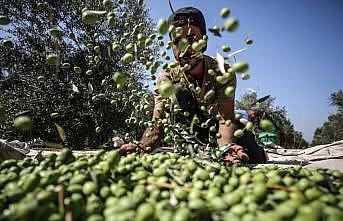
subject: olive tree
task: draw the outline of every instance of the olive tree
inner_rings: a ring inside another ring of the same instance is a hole
[[[328,144],[336,141],[343,140],[343,90],[338,90],[340,91],[335,92],[330,95],[331,105],[335,105],[338,109],[336,113],[331,114],[328,118],[328,119],[322,126],[317,128],[314,133],[312,144],[313,145]]]
[[[56,142],[62,141],[76,148],[95,147],[109,140],[115,129],[119,135],[139,136],[142,131],[143,123],[142,119],[148,119],[150,105],[141,112],[138,119],[128,124],[127,120],[131,112],[139,103],[152,101],[146,86],[142,83],[146,78],[147,71],[143,67],[148,62],[152,62],[157,53],[157,46],[152,21],[146,8],[142,1],[129,0],[121,1],[54,1],[50,0],[40,1],[18,1],[4,0],[0,7],[0,14],[7,17],[10,23],[4,26],[0,24],[0,65],[1,69],[0,80],[0,101],[7,116],[0,128],[0,136],[7,139],[30,139],[39,137],[45,140]],[[19,131],[13,127],[13,119],[20,111],[27,111],[33,121],[33,127],[31,131],[26,133]],[[126,57],[127,52],[135,57],[134,61]],[[91,13],[93,21],[87,20],[87,13]],[[141,93],[145,100],[141,100]]]

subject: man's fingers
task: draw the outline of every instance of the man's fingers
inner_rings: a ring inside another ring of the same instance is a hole
[[[235,145],[231,148],[230,148],[227,154],[224,159],[224,160],[227,164],[228,165],[238,165],[244,163],[246,163],[249,159],[249,158],[244,149],[244,148],[238,145]]]
[[[241,161],[246,162],[250,159],[249,158],[247,154],[245,153],[239,153],[238,156],[241,160]]]
[[[121,155],[125,155],[129,153],[131,153],[135,150],[137,146],[134,144],[125,144],[120,148],[118,149],[118,153]]]
[[[122,147],[116,151],[121,155],[124,155],[126,152],[126,148],[125,147]]]

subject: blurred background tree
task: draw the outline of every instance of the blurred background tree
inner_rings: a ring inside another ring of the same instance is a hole
[[[340,90],[336,92],[333,92],[330,96],[331,105],[333,105],[337,107],[337,112],[330,115],[329,116],[327,122],[326,122],[320,127],[319,127],[315,130],[312,142],[312,146],[331,143],[336,141],[343,140],[343,91],[341,90]]]
[[[287,113],[285,107],[279,107],[274,105],[275,97],[270,97],[262,102],[258,102],[258,96],[257,92],[253,91],[249,91],[242,95],[239,101],[236,101],[235,108],[238,109],[248,110],[252,107],[258,107],[262,111],[264,119],[268,119],[272,121],[275,127],[275,132],[279,137],[279,145],[285,148],[296,149],[305,148],[309,145],[303,137],[302,133],[294,129],[294,126],[290,120],[286,116]]]

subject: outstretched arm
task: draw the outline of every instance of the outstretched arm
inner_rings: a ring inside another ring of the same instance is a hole
[[[234,123],[234,102],[232,98],[228,98],[224,100],[223,100],[218,103],[218,111],[221,116],[222,116],[222,120],[219,123],[219,132],[221,136],[217,141],[219,147],[229,143],[233,143],[234,142],[233,137],[234,132],[237,128],[237,127]],[[232,123],[230,125],[226,125],[225,122],[227,120],[231,120]]]
[[[134,151],[138,148],[140,148],[143,152],[147,150],[150,146],[150,148],[154,148],[159,145],[160,145],[162,140],[163,134],[163,130],[162,126],[154,125],[155,126],[146,129],[141,139],[138,144],[139,145],[131,143],[125,144],[118,150],[119,154],[123,155]],[[156,120],[160,119],[164,117],[164,105],[162,101],[158,100],[156,96],[155,97],[155,103],[153,111],[153,120],[158,121]]]

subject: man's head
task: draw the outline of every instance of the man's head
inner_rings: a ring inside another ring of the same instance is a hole
[[[168,21],[170,25],[173,25],[177,27],[183,26],[192,25],[199,28],[202,35],[206,35],[206,25],[204,17],[201,11],[193,7],[185,7],[177,10],[169,17]]]
[[[194,67],[199,63],[199,59],[195,58],[196,53],[191,46],[193,42],[198,41],[202,39],[203,35],[206,35],[206,25],[204,17],[200,10],[192,7],[184,7],[186,8],[181,8],[177,10],[170,16],[168,20],[170,25],[174,25],[176,27],[182,27],[182,34],[175,36],[170,36],[173,41],[173,52],[175,57],[182,65],[189,64]],[[187,39],[189,46],[187,50],[183,52],[176,47],[182,38]],[[202,51],[203,53],[206,49],[206,46]]]

